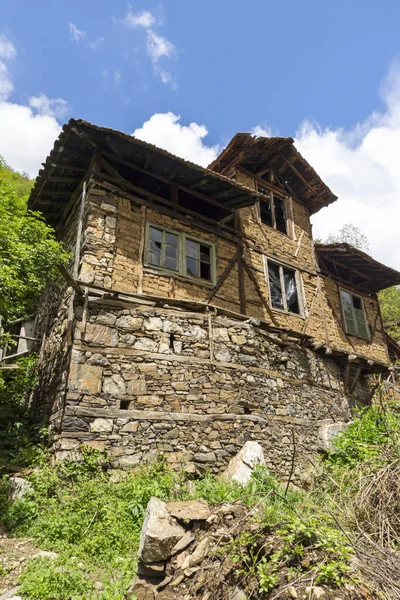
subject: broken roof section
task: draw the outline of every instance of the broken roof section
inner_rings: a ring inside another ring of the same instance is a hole
[[[307,206],[311,215],[338,199],[310,165],[296,149],[292,138],[268,137],[257,137],[247,133],[238,133],[232,139],[228,145],[215,160],[209,165],[210,169],[222,174],[227,173],[231,167],[243,168],[255,175],[260,175],[269,168],[271,168],[289,194]]]
[[[385,288],[400,284],[400,273],[395,270],[380,263],[362,251],[346,243],[333,243],[331,244],[316,244],[315,248],[318,256],[320,267],[322,272],[342,281],[351,284],[362,292],[375,293]]]
[[[64,127],[51,152],[39,173],[29,199],[29,208],[41,211],[53,226],[66,217],[71,198],[83,179],[96,149],[100,150],[103,156],[114,163],[127,164],[137,171],[137,186],[141,185],[140,174],[144,178],[149,175],[157,180],[177,184],[182,190],[197,196],[187,200],[193,210],[217,220],[222,219],[231,213],[232,209],[254,204],[261,195],[215,172],[178,157],[149,143],[137,139],[132,136],[107,128],[94,126],[86,121],[71,119]]]

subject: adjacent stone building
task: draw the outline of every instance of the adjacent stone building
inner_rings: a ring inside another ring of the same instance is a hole
[[[313,455],[328,445],[331,433],[349,420],[351,405],[369,400],[366,376],[387,369],[388,353],[376,291],[400,282],[400,274],[345,244],[314,245],[309,217],[337,199],[287,138],[258,138],[239,133],[207,170],[133,137],[73,119],[64,128],[37,179],[30,200],[30,208],[41,211],[74,256],[61,284],[46,291],[38,314],[36,337],[40,339],[40,384],[33,402],[36,419],[49,422],[53,451],[59,459],[78,455],[82,443],[106,452],[115,466],[128,469],[163,453],[172,465],[183,465],[192,472],[208,469],[219,472],[249,438],[263,445],[268,466],[282,476],[289,473],[294,455],[297,477],[304,476]]]

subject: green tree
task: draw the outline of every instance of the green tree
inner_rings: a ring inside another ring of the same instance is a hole
[[[347,243],[356,248],[365,252],[369,251],[369,243],[367,238],[358,227],[353,224],[349,223],[343,226],[336,234],[330,234],[327,238],[325,242],[329,244],[339,242]]]
[[[56,267],[57,263],[64,263],[67,259],[67,254],[55,237],[54,232],[45,222],[43,218],[39,213],[28,210],[27,205],[28,195],[33,183],[26,176],[18,174],[8,167],[0,156],[0,313],[3,323],[25,316],[35,311],[41,291],[46,283],[57,275]]]
[[[394,286],[381,291],[378,293],[382,316],[385,328],[388,332],[395,340],[400,341],[400,287]]]

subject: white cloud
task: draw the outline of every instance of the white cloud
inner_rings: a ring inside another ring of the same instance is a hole
[[[130,27],[134,28],[139,26],[143,27],[147,29],[151,28],[155,24],[155,19],[153,15],[148,11],[143,11],[138,13],[134,13],[130,8],[127,13],[123,20],[124,24]]]
[[[271,137],[272,135],[272,130],[268,127],[264,127],[257,125],[252,128],[250,132],[253,135],[259,137]]]
[[[169,58],[175,53],[175,48],[174,44],[161,35],[158,35],[153,31],[150,28],[147,32],[147,51],[153,63],[157,63],[161,57],[165,56]]]
[[[175,77],[169,72],[159,66],[159,60],[164,57],[169,58],[173,57],[176,53],[176,49],[173,43],[163,36],[156,33],[153,28],[156,22],[154,15],[148,11],[143,11],[135,14],[130,8],[123,20],[123,23],[130,28],[143,27],[146,31],[146,50],[153,64],[153,69],[156,76],[160,79],[162,83],[169,85],[172,89],[176,90],[177,86]]]
[[[338,197],[339,199],[329,207],[323,209],[313,217],[314,229],[314,236],[324,239],[331,233],[335,233],[346,223],[357,225],[367,237],[370,243],[370,253],[379,260],[400,270],[400,251],[398,225],[400,218],[400,67],[396,64],[391,70],[382,88],[382,98],[386,107],[382,113],[373,113],[364,122],[358,123],[350,132],[342,129],[323,128],[306,122],[302,124],[296,136],[296,146]]]
[[[86,36],[86,32],[84,31],[79,30],[76,26],[76,25],[70,22],[69,25],[69,29],[70,37],[74,42],[78,42]]]
[[[17,53],[15,48],[12,42],[4,35],[0,33],[0,101],[8,98],[14,88],[11,75],[5,62],[7,60],[11,59],[15,57]]]
[[[174,154],[203,166],[207,166],[212,161],[216,158],[220,150],[220,146],[207,146],[203,140],[208,134],[207,128],[203,125],[191,123],[187,126],[179,124],[180,117],[171,112],[166,113],[156,113],[139,128],[134,131],[133,135],[139,139],[149,142],[169,151]]]
[[[27,173],[32,177],[36,176],[41,164],[48,154],[60,132],[61,127],[57,120],[64,118],[68,110],[68,104],[60,98],[52,99],[43,94],[29,98],[28,105],[17,104],[9,101],[9,97],[13,89],[10,73],[4,61],[15,57],[17,53],[13,45],[4,36],[0,36],[0,57],[4,59],[0,61],[0,154],[13,169]]]
[[[94,41],[90,42],[89,41],[89,45],[92,49],[96,49],[104,40],[104,37],[97,37]]]
[[[42,93],[41,95],[34,97],[29,98],[29,105],[34,109],[42,116],[50,116],[55,118],[59,120],[63,120],[69,112],[69,106],[67,102],[61,98],[51,99]]]
[[[13,44],[5,35],[1,34],[0,35],[0,58],[4,59],[8,59],[13,58],[15,57],[17,53],[15,48]]]
[[[8,164],[15,170],[28,173],[32,177],[36,177],[41,164],[48,154],[60,132],[61,127],[53,116],[37,114],[30,107],[9,102],[0,102],[0,153]]]

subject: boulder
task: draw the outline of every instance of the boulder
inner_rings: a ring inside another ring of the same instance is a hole
[[[185,531],[175,520],[168,511],[165,503],[157,498],[152,497],[147,506],[144,520],[141,532],[138,555],[139,559],[145,563],[152,563],[162,561],[171,557],[173,549],[177,543],[184,535]]]
[[[263,450],[260,444],[254,441],[247,441],[237,455],[231,459],[227,468],[221,475],[221,479],[226,481],[231,480],[235,481],[244,486],[249,483],[252,473],[256,465],[265,465],[265,462]]]
[[[154,600],[154,592],[156,584],[160,580],[151,581],[151,579],[136,576],[133,581],[131,586],[127,594],[127,600]]]
[[[322,449],[326,451],[332,451],[335,447],[335,438],[338,434],[346,429],[349,423],[340,422],[336,422],[320,427],[319,433]]]
[[[24,496],[32,494],[34,490],[32,486],[28,481],[21,477],[16,477],[10,478],[9,483],[9,496],[10,500],[14,502],[23,498]]]
[[[203,500],[192,500],[194,501],[171,502],[166,505],[168,512],[174,517],[178,519],[191,521],[196,520],[207,520],[211,516],[211,512],[207,503]]]

